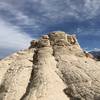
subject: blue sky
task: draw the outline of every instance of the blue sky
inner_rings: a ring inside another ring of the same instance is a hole
[[[56,31],[61,30],[59,31],[64,31],[71,34],[76,33],[78,38],[78,40],[82,48],[89,50],[97,48],[99,49],[100,47],[100,4],[100,0],[19,0],[0,0],[0,58],[10,54],[11,53],[21,49],[23,49],[29,46],[29,42],[33,39],[37,38],[43,34],[47,33],[51,31]]]

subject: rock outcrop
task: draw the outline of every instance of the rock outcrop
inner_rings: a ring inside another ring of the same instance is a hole
[[[44,35],[38,40],[33,40],[30,45],[29,49],[17,52],[10,56],[5,58],[0,61],[0,100],[100,100],[100,62],[98,62],[91,57],[82,50],[77,40],[75,35],[70,35],[64,32],[60,31],[55,31],[57,32],[51,32],[47,34],[49,35]]]

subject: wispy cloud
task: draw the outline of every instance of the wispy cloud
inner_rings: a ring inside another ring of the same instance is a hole
[[[7,23],[6,23],[0,19],[0,54],[1,52],[5,52],[8,53],[6,52],[10,53],[10,52],[18,50],[23,49],[28,47],[30,42],[32,39],[30,36],[25,33],[21,32],[17,27],[14,27]]]
[[[91,19],[100,14],[99,12],[100,8],[100,1],[98,0],[73,0],[48,0],[21,0],[20,2],[16,0],[3,0],[0,3],[2,5],[2,9],[8,9],[10,14],[14,14],[12,15],[16,16],[11,19],[13,20],[17,20],[18,25],[29,25],[36,28],[38,27],[39,28],[48,21],[49,22],[48,24],[60,22],[64,21],[68,21],[72,19],[77,19],[75,20],[81,21]],[[8,19],[9,21],[9,18]]]
[[[27,47],[30,41],[31,40],[33,39],[27,34],[22,32],[18,29],[18,27],[11,26],[10,24],[6,23],[0,19],[0,47],[15,48],[20,48]]]

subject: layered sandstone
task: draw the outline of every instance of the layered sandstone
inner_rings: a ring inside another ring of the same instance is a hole
[[[57,32],[51,32],[46,35],[43,35],[39,40],[35,40],[31,41],[31,45],[30,45],[29,49],[21,51],[18,52],[0,61],[0,100],[100,100],[100,62],[98,62],[90,55],[82,50],[77,40],[75,35],[70,35],[64,32],[60,31],[55,31]]]

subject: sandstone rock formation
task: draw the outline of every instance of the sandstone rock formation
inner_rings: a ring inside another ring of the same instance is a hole
[[[51,32],[47,35],[42,36],[38,41],[34,40],[31,42],[31,46],[26,50],[20,51],[11,55],[11,56],[5,58],[0,61],[0,100],[100,100],[100,62],[98,62],[91,57],[87,56],[85,52],[81,49],[79,45],[75,35],[70,35],[64,32],[60,31],[55,31],[57,32]]]

